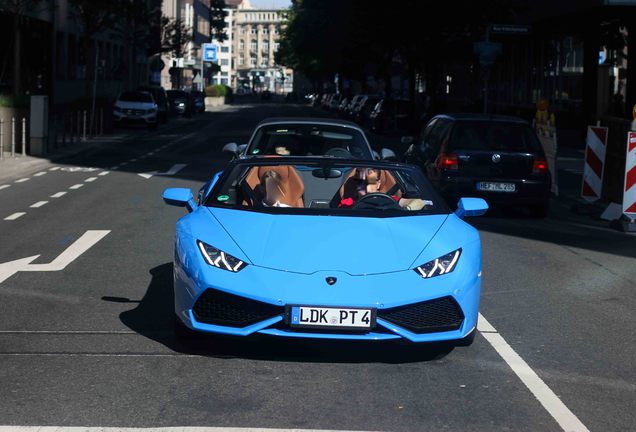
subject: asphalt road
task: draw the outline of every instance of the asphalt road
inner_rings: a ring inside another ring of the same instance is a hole
[[[469,220],[481,230],[484,255],[481,313],[495,329],[483,327],[472,347],[451,350],[385,345],[262,339],[245,341],[211,337],[189,346],[177,344],[172,333],[172,252],[175,222],[185,210],[164,205],[160,196],[165,187],[189,187],[195,192],[227,159],[219,152],[224,142],[245,142],[257,121],[267,116],[311,114],[310,108],[291,105],[261,104],[240,106],[173,123],[154,132],[139,131],[132,140],[102,144],[76,156],[0,182],[0,214],[0,284],[0,425],[42,426],[133,427],[198,426],[309,429],[420,431],[558,431],[577,423],[595,432],[636,430],[636,339],[633,329],[636,319],[636,237],[609,230],[569,211],[569,205],[555,201],[549,219],[531,219],[522,212],[493,211],[483,218]],[[173,175],[158,175],[180,164],[184,166]],[[497,351],[490,341],[504,340]]]

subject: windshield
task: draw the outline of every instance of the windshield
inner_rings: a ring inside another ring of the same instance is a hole
[[[138,91],[134,92],[125,92],[120,95],[119,98],[120,101],[129,102],[134,102],[153,103],[153,98],[149,93]]]
[[[520,151],[536,152],[540,150],[541,146],[535,134],[528,125],[511,123],[470,121],[471,122],[459,122],[453,129],[451,137],[450,145],[453,150],[475,150]]]
[[[321,214],[370,217],[399,216],[448,213],[448,209],[418,168],[383,164],[343,162],[319,160],[300,161],[295,157],[292,164],[280,159],[274,160],[244,160],[225,172],[204,204],[208,206],[254,211]]]
[[[373,158],[366,140],[361,132],[355,129],[348,127],[333,125],[307,124],[277,124],[261,126],[256,132],[247,150],[247,155],[311,156],[326,155],[344,158],[367,159]]]
[[[167,93],[169,99],[183,98],[187,98],[187,93],[183,91],[175,90],[168,90]]]

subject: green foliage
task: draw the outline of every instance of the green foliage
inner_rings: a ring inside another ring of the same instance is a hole
[[[209,13],[210,27],[210,38],[220,42],[227,40],[226,25],[225,19],[227,16],[226,10],[227,6],[225,0],[211,0],[210,3]]]
[[[206,87],[205,92],[207,97],[223,97],[227,95],[227,90],[226,86],[219,84],[214,85],[214,84]]]
[[[4,95],[0,94],[0,107],[21,108],[29,108],[30,104],[30,96],[26,95],[12,96],[14,95]]]

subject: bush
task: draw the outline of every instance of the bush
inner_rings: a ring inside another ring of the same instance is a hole
[[[226,95],[227,91],[225,86],[216,84],[218,85],[211,85],[207,86],[205,90],[206,96],[211,97],[223,97]]]
[[[0,95],[0,107],[21,108],[29,108],[30,104],[30,96],[26,95],[15,96],[11,95]]]

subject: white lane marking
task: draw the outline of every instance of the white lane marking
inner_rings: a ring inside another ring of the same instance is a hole
[[[12,185],[0,185],[0,190],[5,189],[10,187]]]
[[[74,190],[78,189],[84,186],[83,184],[76,184],[72,186],[68,189],[72,189]]]
[[[92,182],[98,179],[98,177],[92,177],[88,178],[85,180],[83,181],[88,182]]]
[[[112,167],[111,166],[110,170],[117,170],[119,167],[119,165],[116,165]]]
[[[25,212],[17,212],[13,214],[4,218],[4,220],[15,220],[26,214]]]
[[[20,179],[15,181],[15,183],[20,183],[25,182],[30,180],[30,178],[22,178]]]
[[[119,164],[120,168],[122,166],[128,165],[127,164],[130,162],[126,161]]]
[[[138,173],[138,175],[144,178],[149,179],[153,176],[168,176],[176,174],[178,172],[187,166],[187,164],[174,164],[168,171],[164,172],[155,171],[144,173]]]
[[[41,255],[36,255],[0,264],[0,284],[8,278],[21,271],[33,271],[37,272],[48,271],[61,271],[72,262],[98,242],[110,232],[110,230],[88,230],[78,239],[52,261],[47,264],[30,264]]]
[[[0,432],[148,432],[152,431],[163,432],[352,432],[354,431],[317,429],[297,429],[261,428],[229,427],[201,427],[197,426],[181,427],[91,427],[65,426],[0,426]]]
[[[97,175],[101,176],[104,176],[109,174],[111,172],[109,171],[104,171],[99,174]]]
[[[42,172],[35,173],[34,176],[34,177],[38,177],[46,174],[48,173],[46,171],[42,171]]]
[[[30,208],[38,208],[43,206],[47,204],[49,202],[47,201],[38,201],[30,206]]]
[[[63,196],[68,192],[64,191],[61,191],[63,192],[59,192],[54,194],[49,197],[53,198],[59,198]]]
[[[49,167],[49,171],[56,171],[60,169],[60,167],[58,166],[50,168]]]
[[[491,345],[508,365],[523,383],[532,393],[564,431],[573,432],[590,432],[587,428],[569,409],[558,397],[532,369],[513,349],[487,320],[479,313],[478,329],[482,335]]]

